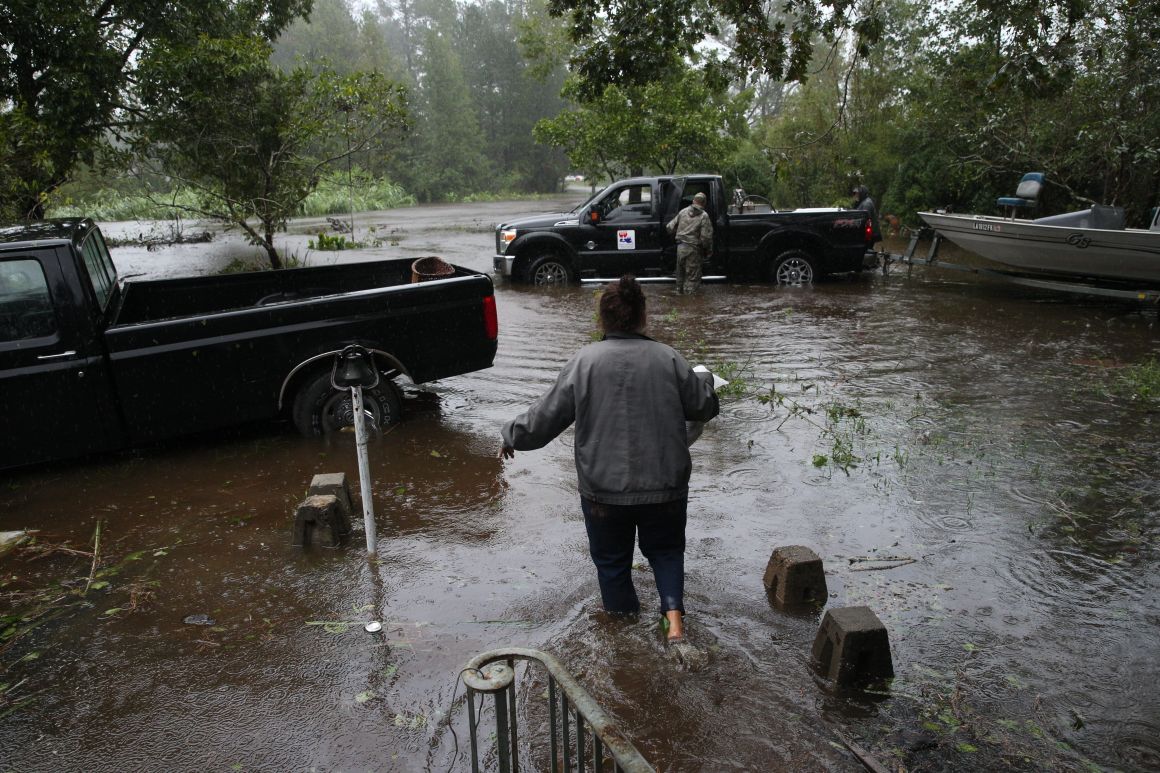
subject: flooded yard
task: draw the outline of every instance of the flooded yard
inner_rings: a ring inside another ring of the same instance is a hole
[[[710,655],[704,671],[684,673],[664,656],[647,562],[636,576],[645,611],[636,623],[603,616],[580,513],[569,432],[543,450],[498,460],[499,427],[547,389],[566,360],[594,336],[594,286],[548,290],[498,283],[500,345],[494,368],[408,391],[405,422],[369,444],[381,556],[369,563],[360,530],[343,549],[292,547],[293,511],[316,473],[345,472],[357,493],[354,435],[304,440],[286,423],[2,476],[0,530],[36,529],[36,542],[0,559],[0,614],[42,615],[27,634],[0,642],[0,765],[6,770],[470,770],[461,665],[481,651],[506,646],[541,648],[563,661],[659,771],[862,770],[839,738],[852,738],[892,770],[1154,770],[1160,767],[1160,515],[1158,404],[1134,379],[1160,350],[1156,307],[1074,297],[920,268],[838,279],[806,288],[711,283],[694,297],[676,296],[671,285],[648,285],[651,335],[734,379],[718,417],[694,446],[686,564],[689,638]],[[770,553],[781,545],[807,545],[823,558],[832,608],[867,604],[888,629],[896,679],[872,692],[838,692],[812,674],[808,656],[822,613],[789,615],[772,607],[761,582]],[[295,223],[287,243],[308,262],[432,255],[490,273],[493,222],[550,203],[423,207],[361,216],[382,240],[376,248],[349,254],[309,252],[306,240],[326,223]],[[210,245],[114,249],[122,273],[164,276],[217,270],[246,250],[221,238]],[[363,632],[372,618],[384,622],[382,635]]]

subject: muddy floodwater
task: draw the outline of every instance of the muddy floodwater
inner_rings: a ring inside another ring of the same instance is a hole
[[[757,284],[711,284],[695,297],[676,297],[671,285],[648,285],[651,335],[734,378],[719,415],[694,446],[687,551],[688,636],[710,656],[704,671],[685,673],[664,657],[651,574],[642,558],[635,576],[645,609],[638,622],[603,617],[579,508],[569,432],[542,450],[498,460],[498,428],[546,390],[565,361],[595,333],[593,286],[544,290],[497,282],[501,340],[494,368],[408,391],[405,422],[369,444],[381,560],[367,562],[361,526],[342,549],[291,547],[292,515],[314,473],[344,471],[358,491],[354,435],[304,440],[286,424],[259,426],[125,454],[3,475],[0,530],[36,529],[36,543],[0,559],[0,614],[34,609],[40,624],[0,648],[0,769],[13,771],[470,770],[461,665],[480,652],[508,645],[542,649],[561,659],[659,771],[862,770],[840,738],[852,739],[890,770],[1160,770],[1160,498],[1157,394],[1136,378],[1160,351],[1156,308],[1056,294],[918,267],[785,289]],[[806,545],[823,558],[831,608],[868,605],[887,627],[896,678],[869,691],[838,691],[811,672],[809,654],[823,611],[789,615],[770,605],[761,578],[774,547]],[[326,222],[295,223],[286,243],[308,262],[434,255],[489,273],[496,219],[553,206],[551,202],[415,208],[359,216],[381,245],[350,254],[310,252],[306,240]],[[223,237],[207,245],[113,250],[122,272],[158,276],[214,271],[249,248]],[[546,759],[534,722],[524,724],[525,765]],[[538,713],[542,687],[527,686],[520,695]],[[371,619],[383,621],[382,634],[363,632]]]

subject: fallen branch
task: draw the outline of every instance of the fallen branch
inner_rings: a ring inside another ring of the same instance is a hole
[[[889,769],[884,766],[880,763],[864,749],[842,734],[838,733],[838,737],[842,742],[857,758],[862,763],[865,768],[873,773],[890,773]]]
[[[859,556],[857,557],[851,557],[847,559],[850,564],[865,562],[894,562],[898,561],[911,562],[917,560],[909,556],[879,556],[875,557],[869,556]]]
[[[911,559],[896,560],[891,563],[885,565],[863,566],[851,568],[851,571],[856,572],[887,570],[915,563],[918,559],[909,558]]]

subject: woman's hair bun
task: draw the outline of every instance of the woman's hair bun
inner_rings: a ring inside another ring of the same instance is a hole
[[[645,320],[645,311],[646,299],[642,287],[633,275],[625,274],[616,283],[610,284],[602,295],[599,305],[602,326],[606,332],[636,332],[643,328]]]
[[[620,279],[618,283],[618,290],[619,294],[626,298],[636,298],[644,293],[639,283],[633,275],[629,274],[625,274]]]

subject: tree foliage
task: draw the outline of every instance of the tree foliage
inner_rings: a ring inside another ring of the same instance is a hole
[[[521,54],[526,29],[549,30],[560,25],[548,18],[542,0],[495,0],[466,4],[435,0],[380,0],[356,20],[343,0],[318,0],[310,22],[296,22],[276,45],[276,60],[284,67],[316,50],[328,50],[331,63],[339,71],[382,71],[407,85],[414,125],[399,152],[386,159],[362,158],[359,165],[397,180],[423,200],[451,199],[483,192],[516,191],[539,192],[556,190],[567,169],[563,152],[534,142],[531,129],[539,119],[556,114],[564,104],[559,91],[564,80],[563,55],[548,63],[527,61]]]
[[[491,162],[485,152],[485,144],[476,109],[458,56],[450,41],[436,29],[427,31],[423,54],[418,61],[426,76],[417,90],[416,118],[419,130],[414,141],[407,146],[401,159],[404,163],[400,180],[423,201],[443,200],[458,192],[485,190],[490,182]]]
[[[140,63],[157,49],[217,31],[270,40],[294,17],[309,10],[311,0],[252,0],[240,3],[227,0],[100,0],[4,0],[0,8],[0,215],[18,218],[43,216],[45,197],[67,181],[79,163],[92,161],[111,130],[125,130],[150,107],[137,98],[134,87]]]
[[[725,82],[704,71],[686,67],[678,68],[665,79],[640,86],[608,85],[596,99],[580,100],[581,84],[576,79],[570,82],[564,93],[577,99],[577,106],[536,124],[535,135],[539,141],[564,148],[574,167],[590,175],[614,178],[628,174],[642,174],[646,170],[661,174],[719,168],[730,152],[736,138],[746,133],[744,114],[749,94],[731,95]]]
[[[252,242],[264,248],[274,269],[282,265],[273,239],[335,163],[367,150],[383,151],[405,125],[404,89],[376,73],[338,74],[328,68],[312,69],[301,65],[285,73],[269,64],[270,45],[254,38],[202,39],[193,44],[166,49],[143,66],[142,96],[153,106],[152,117],[143,127],[135,148],[142,156],[157,160],[165,171],[200,194],[198,213],[225,221],[245,231]]]
[[[799,80],[805,78],[818,40],[835,40],[843,31],[853,31],[861,48],[877,40],[882,26],[877,3],[854,0],[788,0],[775,6],[759,0],[549,0],[552,14],[569,19],[572,39],[576,46],[571,62],[585,97],[596,96],[605,84],[639,85],[665,77],[674,60],[692,59],[699,46],[711,37],[728,48],[727,62],[736,76],[756,71],[777,79]]]

